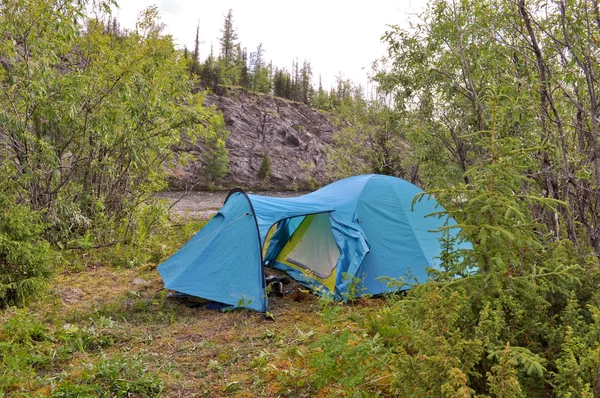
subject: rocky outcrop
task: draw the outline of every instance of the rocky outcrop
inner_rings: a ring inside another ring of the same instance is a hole
[[[226,146],[229,150],[230,172],[222,180],[211,182],[204,176],[202,158],[205,148],[200,144],[188,146],[185,150],[195,155],[197,161],[174,174],[174,182],[181,187],[195,185],[198,190],[213,184],[227,188],[237,186],[254,188],[287,189],[297,189],[310,188],[314,185],[323,185],[327,183],[325,147],[331,142],[333,132],[337,130],[327,116],[304,104],[261,94],[248,93],[238,89],[230,89],[226,91],[206,96],[206,106],[215,105],[223,114],[225,122],[230,132]],[[272,173],[270,180],[266,184],[258,176],[264,151],[268,152]]]

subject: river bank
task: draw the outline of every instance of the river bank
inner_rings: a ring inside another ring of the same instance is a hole
[[[175,191],[166,191],[158,194],[157,197],[168,200],[173,204],[172,211],[177,214],[198,219],[207,219],[214,215],[222,206],[227,196],[229,191],[195,191],[191,192]],[[258,195],[284,198],[289,197],[298,197],[309,192],[303,191],[246,191],[249,193]]]

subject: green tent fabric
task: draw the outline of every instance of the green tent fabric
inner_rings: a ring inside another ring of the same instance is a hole
[[[381,277],[396,278],[409,276],[423,283],[427,278],[426,267],[437,267],[441,250],[439,228],[445,224],[453,225],[454,221],[425,216],[441,209],[433,198],[426,198],[413,204],[413,198],[422,191],[412,183],[393,177],[378,175],[362,175],[338,181],[309,194],[293,198],[277,198],[247,194],[239,189],[231,191],[222,209],[178,252],[158,267],[166,288],[224,303],[264,311],[268,309],[263,270],[264,265],[284,270],[295,279],[318,292],[342,298],[347,295],[354,281],[359,280],[358,290],[366,294],[379,294],[392,289]],[[274,230],[263,258],[265,243],[272,227]],[[459,243],[458,248],[470,248],[470,243]],[[456,229],[451,229],[451,235],[456,235]]]

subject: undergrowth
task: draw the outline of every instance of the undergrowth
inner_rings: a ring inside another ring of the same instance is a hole
[[[41,298],[41,290],[35,292],[40,299],[29,308],[7,307],[0,315],[0,395],[6,396],[109,397],[139,396],[156,397],[165,389],[165,382],[151,366],[156,366],[156,361],[148,358],[138,347],[146,343],[147,336],[141,331],[132,331],[134,325],[163,327],[176,321],[178,305],[166,299],[166,291],[162,290],[149,294],[134,290],[123,290],[115,286],[109,299],[103,302],[91,296],[89,306],[65,312],[56,297],[51,294]],[[149,220],[145,228],[136,227],[136,234],[127,242],[93,248],[93,238],[88,243],[79,239],[77,249],[63,251],[63,266],[53,269],[58,273],[81,273],[84,284],[89,270],[108,266],[118,273],[120,269],[138,268],[137,274],[145,279],[150,272],[202,226],[204,221],[163,220],[159,223]],[[117,276],[113,282],[122,282]],[[15,301],[20,305],[26,301]]]
[[[73,243],[74,248],[66,251],[65,256],[69,263],[71,269],[83,270],[91,266],[108,266],[119,268],[155,267],[180,248],[182,243],[190,239],[206,222],[205,220],[188,220],[181,218],[169,219],[160,211],[158,215],[148,216],[145,222],[138,225],[128,240],[116,242],[104,245],[96,245],[97,241],[92,236],[84,237]]]
[[[543,255],[544,265],[535,278],[523,278],[495,272],[456,279],[449,278],[438,269],[432,276],[443,281],[431,281],[401,294],[390,294],[381,308],[344,305],[323,299],[320,314],[324,327],[288,350],[272,353],[271,361],[258,366],[266,380],[277,380],[280,395],[294,396],[485,397],[524,397],[529,396],[596,397],[600,382],[600,296],[595,288],[600,282],[600,273],[594,263],[577,254],[570,242],[557,242]],[[278,368],[273,363],[284,364]]]
[[[85,326],[63,322],[56,319],[56,325],[50,327],[36,320],[37,315],[26,309],[17,309],[13,307],[5,312],[0,320],[0,354],[2,366],[0,368],[0,394],[7,396],[13,395],[18,396],[49,395],[61,397],[102,396],[110,397],[131,395],[152,397],[160,394],[165,388],[164,383],[155,372],[148,369],[145,359],[141,356],[125,356],[119,353],[111,355],[106,354],[105,350],[118,343],[122,343],[130,339],[110,318],[100,317],[89,321]]]

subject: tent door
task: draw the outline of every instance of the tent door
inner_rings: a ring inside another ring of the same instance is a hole
[[[306,216],[277,256],[276,261],[287,266],[301,271],[308,277],[316,280],[326,287],[332,292],[335,290],[336,278],[336,267],[340,253],[332,232],[328,213],[320,213]]]

